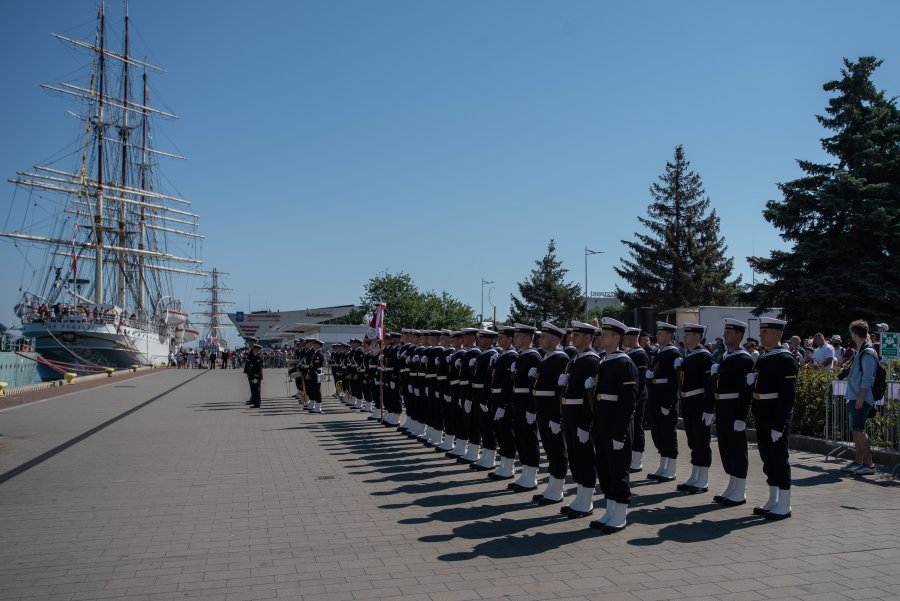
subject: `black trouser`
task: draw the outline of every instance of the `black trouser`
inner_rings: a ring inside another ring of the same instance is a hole
[[[543,448],[548,460],[548,471],[554,478],[564,479],[568,470],[568,460],[564,435],[562,431],[558,434],[554,434],[550,428],[550,420],[560,424],[561,420],[558,409],[554,411],[552,405],[557,404],[556,397],[542,397],[536,399],[538,414],[537,420]]]
[[[746,431],[738,432],[734,431],[734,423],[738,418],[727,404],[731,402],[738,403],[738,400],[721,400],[717,402],[716,419],[717,441],[720,455],[724,470],[728,475],[743,479],[747,479],[748,465],[748,448]],[[743,421],[747,420],[742,415]]]
[[[475,420],[478,424],[478,428],[481,434],[481,443],[483,448],[490,450],[497,450],[497,439],[494,430],[494,421],[489,402],[486,398],[482,398],[479,403],[473,406],[473,413],[476,417]],[[483,411],[483,407],[487,407],[487,411]]]
[[[515,442],[520,461],[523,466],[538,467],[540,463],[540,452],[539,443],[537,435],[537,419],[528,425],[526,414],[527,412],[523,403],[516,405],[513,409],[513,419],[515,431]]]
[[[514,410],[511,408],[505,410],[504,415],[498,420],[493,420],[493,427],[498,445],[500,456],[512,459],[516,457],[517,450],[515,433],[514,428]]]
[[[295,378],[294,379],[296,388],[298,393],[302,393],[302,379],[299,377]]]
[[[655,446],[661,457],[677,458],[678,452],[678,446],[676,429],[678,416],[677,404],[673,403],[668,415],[663,415],[659,401],[651,397],[648,404],[648,408],[651,414],[650,418],[651,428],[651,437]]]
[[[645,436],[644,427],[645,409],[647,402],[646,395],[638,398],[635,407],[633,422],[633,431],[632,450],[641,453],[645,452]]]
[[[471,407],[469,412],[464,414],[465,430],[465,434],[464,438],[472,444],[481,446],[482,436],[479,420],[480,409],[477,402],[473,398],[470,389],[467,399],[471,401]],[[465,402],[463,402],[463,409],[465,412]]]
[[[453,436],[452,415],[452,404],[449,390],[449,386],[445,386],[441,392],[441,396],[440,405],[442,421],[442,431],[449,436]]]
[[[616,403],[599,401],[595,406],[593,433],[595,449],[597,475],[601,490],[605,498],[623,504],[629,504],[631,496],[628,470],[631,459],[631,432],[626,433],[623,449],[614,450],[612,444],[613,439],[611,427],[616,421]]]
[[[681,400],[681,406],[684,428],[689,448],[691,452],[691,465],[701,467],[710,467],[712,459],[711,442],[711,430],[702,419],[704,395],[698,395],[694,397],[689,397]]]
[[[586,443],[581,443],[577,436],[577,418],[584,406],[578,405],[576,406],[563,406],[562,413],[566,448],[568,453],[569,465],[573,479],[577,484],[590,488],[595,488],[597,480],[596,475],[595,453],[593,444],[589,436]]]
[[[431,417],[430,426],[437,431],[443,431],[443,407],[444,403],[441,388],[437,380],[432,380],[429,388],[430,394]]]
[[[311,401],[320,403],[322,399],[320,383],[314,373],[311,378],[307,379],[306,383],[307,391],[308,396]]]
[[[357,377],[350,380],[350,384],[351,396],[356,399],[362,401],[363,399],[363,393],[361,380]]]
[[[767,417],[756,415],[757,433],[757,442],[760,456],[763,462],[763,470],[767,478],[767,484],[782,489],[791,489],[791,470],[789,460],[788,439],[789,427],[785,427],[782,433],[782,437],[776,442],[772,442],[771,430],[775,427]]]
[[[251,395],[251,405],[258,407],[261,405],[261,380],[256,379],[255,384],[253,378],[248,378]]]
[[[438,403],[437,390],[437,382],[435,376],[425,378],[425,390],[422,391],[424,395],[426,409],[425,424],[432,428],[439,428],[440,416],[440,407]]]

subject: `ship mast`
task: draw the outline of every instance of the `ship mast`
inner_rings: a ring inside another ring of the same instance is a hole
[[[128,123],[129,83],[129,65],[128,61],[129,47],[129,27],[128,2],[125,0],[124,34],[123,89],[122,101],[124,106],[122,113],[122,123],[120,131],[122,149],[121,160],[121,186],[124,188],[128,187],[127,176],[127,166],[129,127]],[[124,309],[126,304],[126,256],[121,252],[118,256],[119,271],[118,284],[118,306]],[[127,246],[126,220],[126,204],[119,202],[118,234],[119,246],[123,248]]]
[[[224,300],[221,293],[233,290],[223,286],[220,281],[221,276],[228,275],[215,269],[206,274],[210,279],[209,285],[198,290],[210,293],[207,301],[197,301],[197,304],[208,306],[208,310],[196,314],[208,318],[205,322],[198,324],[205,327],[204,336],[201,340],[215,344],[224,341],[222,331],[226,326],[222,319],[226,314],[221,308],[234,303]]]
[[[103,304],[103,227],[103,143],[104,134],[103,113],[103,106],[105,91],[105,0],[101,4],[100,27],[99,76],[98,110],[95,125],[98,131],[97,138],[98,165],[97,171],[96,208],[94,217],[95,257],[95,301],[97,305]]]
[[[147,162],[147,138],[148,114],[146,109],[148,101],[147,71],[145,67],[142,78],[143,88],[142,102],[144,107],[141,128],[142,126],[141,153],[140,174],[141,180],[140,185],[141,191],[146,190],[146,173],[149,166]],[[138,307],[141,312],[144,307],[146,286],[145,279],[145,259],[143,255],[139,255],[139,265],[138,269],[139,285]],[[138,250],[143,251],[145,247],[146,226],[145,217],[145,197],[142,193],[140,197],[140,214]]]

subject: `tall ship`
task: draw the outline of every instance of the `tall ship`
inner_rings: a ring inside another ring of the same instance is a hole
[[[227,313],[224,308],[234,303],[225,299],[225,294],[233,290],[225,287],[222,280],[223,276],[229,275],[214,268],[207,274],[208,280],[198,291],[206,294],[206,298],[196,303],[206,308],[196,314],[205,320],[198,323],[203,329],[199,344],[200,348],[208,351],[217,352],[229,348],[225,333],[228,326],[226,321]]]
[[[114,28],[122,34],[121,47],[113,51],[108,36],[106,1],[99,3],[95,27],[86,40],[51,34],[81,57],[83,67],[76,79],[43,85],[46,91],[72,103],[73,137],[51,162],[20,171],[9,181],[16,187],[11,211],[20,227],[0,233],[24,251],[29,264],[41,266],[14,309],[22,324],[22,337],[35,341],[33,350],[40,354],[38,369],[42,379],[56,379],[69,371],[84,374],[134,366],[163,365],[177,342],[177,331],[188,329],[188,314],[174,293],[178,279],[201,275],[199,215],[190,211],[190,201],[164,188],[159,162],[185,158],[153,147],[154,135],[159,120],[178,119],[172,112],[151,106],[150,76],[165,73],[164,69],[134,57],[130,49],[128,3],[124,1],[123,22]]]
[[[37,377],[37,364],[39,357],[33,350],[33,341],[14,334],[7,329],[5,325],[0,324],[0,387],[16,388],[36,383]]]

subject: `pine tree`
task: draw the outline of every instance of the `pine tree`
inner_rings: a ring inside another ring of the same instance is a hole
[[[541,259],[535,261],[536,267],[527,281],[517,283],[521,300],[514,295],[511,295],[510,317],[513,321],[528,324],[538,324],[543,321],[550,321],[561,327],[567,325],[570,320],[578,318],[584,310],[584,301],[580,285],[572,283],[565,283],[565,277],[568,272],[557,258],[555,239],[550,239],[546,255]]]
[[[715,210],[709,210],[710,200],[705,195],[700,175],[690,170],[682,145],[675,147],[674,162],[667,162],[665,172],[649,189],[653,202],[648,206],[647,217],[637,217],[649,233],[635,233],[635,240],[622,240],[629,249],[630,259],[621,259],[622,267],[615,269],[616,273],[630,284],[632,291],[627,292],[617,287],[616,294],[627,308],[654,307],[660,310],[688,306],[729,304],[738,291],[740,278],[729,281],[733,270],[733,259],[725,256],[727,248],[719,232],[720,220]]]
[[[753,287],[752,293],[759,310],[770,307],[782,307],[792,331],[807,333],[819,331],[845,332],[848,323],[855,318],[900,323],[900,266],[897,261],[900,244],[900,113],[894,99],[877,90],[870,76],[883,62],[875,57],[860,57],[856,63],[844,58],[841,79],[824,83],[823,90],[836,94],[828,100],[827,115],[817,115],[818,121],[835,135],[821,139],[823,149],[837,160],[833,163],[821,164],[801,160],[797,161],[805,176],[779,185],[784,199],[769,201],[762,215],[780,231],[782,239],[793,244],[789,251],[773,251],[769,257],[748,257],[751,266],[769,278]]]

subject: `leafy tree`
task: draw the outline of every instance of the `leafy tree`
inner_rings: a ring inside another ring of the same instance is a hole
[[[649,233],[635,233],[635,239],[622,241],[629,249],[630,259],[621,259],[622,267],[615,269],[616,273],[630,284],[632,291],[628,292],[616,287],[616,295],[628,309],[645,306],[667,309],[684,306],[729,304],[740,288],[740,278],[729,280],[733,270],[733,259],[724,256],[727,249],[719,232],[720,221],[715,209],[709,211],[710,203],[698,174],[691,171],[682,146],[675,147],[674,161],[666,164],[665,173],[649,188],[653,202],[648,206],[647,217],[637,217]]]
[[[625,310],[624,306],[616,304],[601,307],[593,307],[587,314],[585,321],[589,324],[594,318],[599,320],[605,317],[611,317],[615,319],[619,319]]]
[[[555,253],[556,247],[555,240],[551,239],[548,245],[547,252],[543,258],[535,261],[536,267],[527,281],[517,283],[521,299],[511,294],[510,318],[515,322],[534,324],[550,320],[560,326],[567,324],[570,320],[578,318],[584,311],[584,300],[580,285],[564,282],[568,269],[563,268]]]
[[[752,293],[759,310],[779,306],[790,321],[789,328],[795,332],[842,331],[850,320],[860,317],[872,321],[900,322],[900,272],[897,261],[900,241],[900,115],[895,98],[888,98],[871,80],[872,74],[883,62],[869,55],[854,62],[844,58],[841,78],[825,83],[822,89],[835,95],[829,99],[825,115],[817,115],[818,121],[835,135],[821,139],[823,149],[836,160],[822,164],[801,160],[797,161],[805,176],[779,185],[783,200],[769,200],[762,215],[781,232],[781,238],[792,245],[789,250],[772,252],[769,257],[748,257],[751,266],[768,277],[754,286]]]
[[[472,308],[444,292],[438,294],[432,291],[424,293],[419,291],[409,274],[404,273],[392,274],[386,272],[373,277],[364,285],[364,294],[359,301],[369,317],[375,312],[375,302],[382,301],[386,303],[385,325],[388,330],[398,330],[402,328],[431,329],[468,327],[475,323],[475,316]]]

